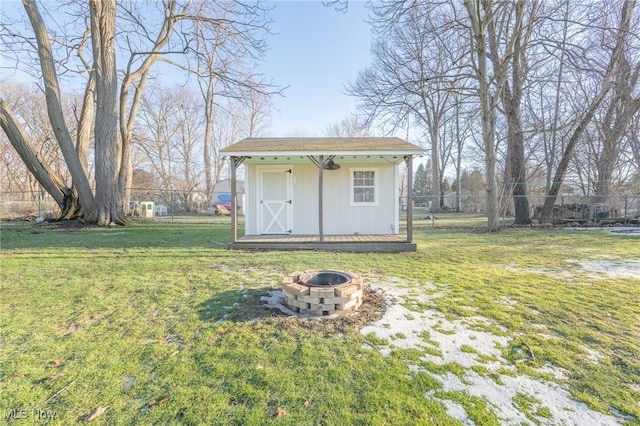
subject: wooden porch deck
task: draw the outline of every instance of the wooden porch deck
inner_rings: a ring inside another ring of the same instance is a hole
[[[408,242],[404,237],[397,235],[325,235],[322,243],[318,235],[246,235],[229,244],[227,248],[238,249],[279,250],[309,250],[355,252],[394,252],[417,251],[416,243]]]

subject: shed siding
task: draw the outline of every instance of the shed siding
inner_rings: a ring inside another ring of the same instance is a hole
[[[351,184],[350,167],[364,168],[368,166],[361,164],[351,164],[340,162],[341,168],[335,171],[328,171],[324,173],[325,185],[324,210],[325,234],[393,234],[397,228],[395,221],[395,166],[391,164],[372,163],[371,167],[377,169],[379,175],[377,179],[378,189],[378,198],[376,206],[350,206],[350,188]]]
[[[318,234],[318,168],[313,164],[296,164],[294,169],[293,214],[293,233],[299,235]],[[326,229],[326,218],[325,220],[325,231]]]
[[[337,162],[341,165],[341,169],[324,172],[324,235],[356,234],[398,234],[397,195],[397,165],[386,163],[371,163],[370,166],[378,170],[378,202],[376,206],[350,206],[350,167],[364,168],[368,166],[362,163],[350,164],[342,160]],[[292,233],[298,235],[318,234],[318,169],[313,163],[303,164],[282,165],[293,170],[293,199],[292,210],[293,214]],[[245,174],[246,188],[246,199],[245,234],[260,234],[257,217],[259,211],[258,164],[246,164]]]

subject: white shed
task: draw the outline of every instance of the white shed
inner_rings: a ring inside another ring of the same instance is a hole
[[[247,138],[223,149],[222,153],[231,158],[231,182],[233,187],[237,168],[241,164],[245,164],[245,236],[238,241],[236,235],[236,222],[232,221],[233,242],[265,241],[265,236],[270,236],[270,242],[286,242],[283,238],[279,240],[273,236],[306,236],[312,242],[324,243],[338,240],[338,236],[367,237],[368,241],[382,240],[411,242],[412,235],[409,225],[406,239],[389,239],[384,236],[398,236],[400,230],[399,215],[399,193],[400,189],[399,164],[405,161],[411,171],[412,157],[422,153],[421,148],[396,137],[366,137],[362,138]],[[357,242],[360,238],[352,238],[350,242]],[[238,190],[231,189],[232,197]]]

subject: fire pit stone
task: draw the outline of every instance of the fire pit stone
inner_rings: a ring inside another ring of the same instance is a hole
[[[357,310],[362,303],[363,293],[362,289],[363,283],[362,279],[357,273],[329,270],[308,270],[303,272],[294,272],[282,281],[282,286],[285,304],[294,311],[302,314],[319,315],[329,315],[336,314],[340,315]]]

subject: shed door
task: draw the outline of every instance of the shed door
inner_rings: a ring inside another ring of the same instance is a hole
[[[291,234],[292,230],[292,172],[290,168],[283,167],[276,169],[263,169],[260,171],[259,212],[259,228],[261,234]]]

